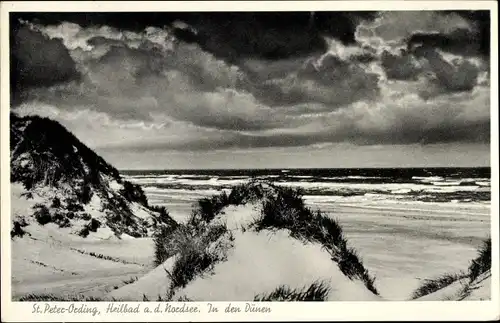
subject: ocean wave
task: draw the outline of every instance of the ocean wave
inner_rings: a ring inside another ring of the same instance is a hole
[[[388,185],[409,185],[432,186],[448,186],[452,187],[459,186],[469,187],[486,186],[490,186],[490,179],[482,177],[474,178],[470,177],[464,178],[456,178],[452,177],[448,178],[440,176],[425,176],[399,177],[370,176],[358,175],[336,176],[324,176],[308,175],[289,173],[282,174],[237,175],[193,174],[163,174],[153,175],[149,174],[145,175],[138,174],[130,175],[124,175],[124,179],[143,185],[165,184],[166,183],[183,185],[198,186],[208,185],[217,186],[237,185],[247,182],[252,179],[265,180],[277,183],[284,183],[292,185],[302,185],[306,186],[311,185],[333,185],[337,184],[344,185],[350,184],[355,185],[378,185],[384,187]]]
[[[308,188],[302,187],[304,192],[305,196],[321,196],[327,199],[333,197],[337,200],[353,198],[362,201],[385,200],[401,200],[431,202],[446,202],[459,203],[468,202],[487,201],[491,200],[491,194],[489,190],[481,190],[477,191],[471,190],[456,190],[449,187],[437,187],[433,189],[421,190],[416,190],[408,188],[399,188],[390,190],[374,189],[356,189],[351,187],[323,188],[312,187]],[[203,197],[210,196],[221,193],[223,191],[229,192],[231,187],[229,184],[227,187],[219,187],[205,186],[201,187],[172,185],[168,185],[168,187],[145,187],[144,189],[146,194],[156,199],[163,196],[166,199],[184,199],[195,200]]]
[[[123,175],[124,179],[142,185],[147,196],[155,200],[195,200],[205,196],[217,194],[224,190],[229,191],[232,186],[246,183],[253,179],[268,180],[276,185],[302,188],[306,196],[321,196],[324,200],[369,202],[370,201],[404,201],[428,203],[448,203],[452,204],[475,203],[489,203],[491,199],[490,178],[486,177],[486,170],[467,170],[449,171],[444,175],[440,175],[445,171],[441,170],[426,171],[429,176],[411,175],[408,169],[390,170],[380,169],[378,170],[346,170],[343,175],[337,170],[291,170],[284,173],[279,170],[267,171],[262,170],[256,171],[237,170],[233,171],[205,171],[198,173],[137,173],[128,173]]]

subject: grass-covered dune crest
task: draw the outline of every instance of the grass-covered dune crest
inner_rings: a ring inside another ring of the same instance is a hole
[[[224,192],[216,196],[199,200],[190,217],[185,223],[159,229],[154,237],[156,268],[135,282],[110,293],[111,298],[128,300],[159,299],[167,300],[188,299],[197,301],[238,300],[244,301],[265,300],[297,301],[302,300],[380,300],[374,278],[364,266],[360,257],[349,244],[336,220],[318,211],[314,211],[305,206],[301,190],[271,185],[266,182],[255,181],[248,184],[236,186],[228,193]]]

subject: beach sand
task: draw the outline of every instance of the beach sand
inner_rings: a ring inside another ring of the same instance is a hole
[[[342,226],[349,243],[356,248],[365,265],[376,277],[376,285],[383,298],[397,300],[407,300],[423,279],[429,279],[447,273],[453,273],[466,270],[472,259],[476,257],[478,246],[490,235],[490,209],[486,206],[469,206],[463,205],[414,202],[410,203],[364,204],[359,205],[337,203],[333,205],[311,203],[311,207],[316,207],[336,218]]]

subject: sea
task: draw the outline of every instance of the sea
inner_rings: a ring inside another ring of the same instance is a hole
[[[142,186],[151,204],[165,206],[171,211],[187,215],[191,212],[192,206],[198,199],[221,193],[235,185],[245,183],[251,180],[266,180],[278,185],[302,188],[306,202],[318,206],[339,203],[348,203],[381,204],[385,205],[410,203],[463,204],[470,206],[489,206],[491,199],[491,167],[475,167],[473,168],[358,168],[298,169],[259,169],[161,170],[124,170],[120,173],[128,180]]]

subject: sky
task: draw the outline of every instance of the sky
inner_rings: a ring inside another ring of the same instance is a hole
[[[40,115],[59,121],[83,142],[120,169],[233,168],[489,166],[490,162],[490,19],[489,11],[397,11],[353,12],[264,12],[34,13],[10,13],[11,109],[21,115]]]

